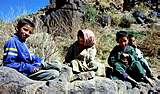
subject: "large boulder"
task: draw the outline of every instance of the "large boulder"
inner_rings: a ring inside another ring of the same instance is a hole
[[[31,18],[36,22],[36,26],[39,26],[36,29],[36,31],[41,32],[45,32],[53,34],[55,36],[69,36],[73,37],[74,34],[69,34],[73,31],[78,30],[79,27],[80,29],[79,22],[80,24],[80,20],[83,14],[82,10],[83,4],[83,0],[50,0],[50,5],[47,6],[43,9],[39,11],[40,12],[35,15],[32,15]]]
[[[42,81],[34,81],[28,78],[22,74],[11,68],[5,67],[0,67],[0,94],[34,94],[36,92],[37,88],[43,85],[45,85],[45,81],[41,82]]]
[[[59,78],[53,79],[55,80],[45,81],[38,81],[32,80],[28,78],[14,69],[7,67],[1,66],[0,69],[0,94],[54,94],[61,94],[62,92],[66,92],[67,88],[66,88],[69,82],[69,77],[71,74],[71,68],[70,68],[67,66],[63,65]]]

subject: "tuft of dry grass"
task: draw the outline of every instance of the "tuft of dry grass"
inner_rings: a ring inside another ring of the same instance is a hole
[[[42,32],[40,33],[36,33],[32,35],[30,35],[32,36],[28,38],[27,42],[29,45],[30,49],[32,52],[33,53],[40,56],[41,57],[46,61],[51,61],[53,59],[56,52],[56,46],[52,36],[51,35],[47,33]]]

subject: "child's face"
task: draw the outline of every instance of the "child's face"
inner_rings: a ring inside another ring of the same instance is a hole
[[[136,45],[136,41],[135,37],[131,37],[129,40],[130,45],[134,46],[134,47],[138,46]]]
[[[127,37],[121,37],[118,41],[120,47],[123,48],[128,44],[128,40]]]
[[[25,25],[19,29],[18,33],[21,38],[21,39],[25,41],[33,32],[33,27],[30,27],[32,26],[25,24],[27,25]]]
[[[80,45],[84,45],[84,38],[79,36],[78,39],[79,46]]]

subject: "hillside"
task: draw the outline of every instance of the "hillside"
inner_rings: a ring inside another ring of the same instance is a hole
[[[157,15],[151,15],[152,12],[156,12],[146,4],[142,2],[137,3],[135,7],[134,7],[129,10],[124,9],[129,6],[123,6],[124,1],[120,0],[99,0],[101,1],[95,0],[50,0],[50,4],[44,8],[41,9],[35,13],[23,16],[32,20],[36,23],[36,27],[33,34],[27,41],[31,50],[36,54],[43,58],[48,62],[54,59],[59,59],[63,64],[65,55],[69,46],[76,40],[76,35],[78,30],[87,28],[92,30],[96,36],[97,59],[103,66],[99,73],[105,75],[103,71],[105,66],[108,66],[107,61],[109,53],[116,44],[115,35],[117,31],[121,30],[125,30],[131,33],[135,34],[138,40],[138,46],[143,52],[147,60],[151,65],[155,77],[160,76],[160,68],[159,70],[160,64],[160,18],[157,13]],[[0,55],[1,53],[0,59],[4,58],[3,57],[3,47],[4,43],[14,32],[14,27],[17,21],[8,23],[1,21],[0,24]],[[133,13],[138,10],[142,12],[146,18],[139,22],[133,14]],[[129,88],[123,84],[126,83],[120,82],[111,82],[107,83],[108,79],[107,80],[101,79],[102,82],[105,81],[107,85],[112,84],[115,86],[125,86],[125,88]],[[98,90],[96,86],[92,83],[99,81],[96,77],[93,82],[91,80],[90,85],[96,90]],[[76,84],[89,88],[91,86],[86,86],[84,81]],[[41,90],[41,88],[46,89],[46,86],[39,86],[38,90]],[[71,84],[74,86],[69,88],[71,94],[75,84]],[[117,89],[115,90],[121,90],[116,87],[111,90]],[[125,94],[130,91],[124,90]],[[153,6],[154,10],[158,6]],[[100,87],[100,83],[96,83]],[[146,91],[144,87],[142,91]],[[129,90],[133,92],[134,90]],[[114,92],[109,93],[114,94]],[[49,90],[53,91],[50,88]],[[51,85],[51,87],[55,85]],[[158,84],[156,87],[160,85]],[[105,89],[107,92],[106,88]],[[139,92],[141,91],[136,91]],[[38,94],[40,93],[35,93]],[[91,94],[93,93],[88,93]],[[48,86],[47,89],[48,90]]]

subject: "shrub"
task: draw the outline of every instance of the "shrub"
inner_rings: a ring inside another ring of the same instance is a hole
[[[76,39],[72,39],[69,37],[65,37],[60,36],[56,37],[55,44],[56,42],[56,50],[57,48],[56,54],[56,58],[58,58],[62,63],[64,61],[66,53],[67,53],[68,49],[72,43],[74,43]]]
[[[112,11],[107,13],[112,17],[112,20],[111,25],[114,26],[118,26],[120,24],[121,20],[121,18],[124,16],[120,13],[115,12],[117,11]]]
[[[93,24],[94,23],[96,22],[96,18],[98,14],[98,13],[95,7],[93,7],[93,5],[88,4],[84,6],[84,13],[85,11],[84,16],[84,20],[88,22]]]
[[[0,59],[4,58],[3,57],[3,48],[6,40],[7,41],[11,36],[11,34],[12,36],[14,32],[12,31],[14,31],[13,26],[14,25],[7,23],[3,22],[1,23],[0,32]]]
[[[54,41],[51,35],[47,33],[36,33],[32,35],[30,35],[32,36],[28,38],[27,42],[29,45],[30,49],[32,52],[33,53],[37,55],[38,55],[44,59],[44,61],[48,61],[49,63],[53,58],[54,60],[54,56],[56,51],[56,46]]]
[[[3,26],[5,25],[5,22],[4,21],[0,19],[0,29],[4,27]]]
[[[127,29],[127,30],[129,34],[133,34],[137,40],[145,38],[146,35],[145,32],[139,32],[135,30],[129,29]]]
[[[160,32],[152,30],[149,31],[149,32],[143,40],[144,41],[142,41],[139,43],[140,47],[146,56],[157,58],[159,58],[160,52]]]
[[[115,34],[112,32],[107,32],[109,33],[105,33],[101,34],[103,33],[97,35],[97,52],[98,50],[97,55],[98,56],[101,61],[102,59],[102,63],[106,63],[106,59],[107,60],[110,53],[113,48],[116,44],[115,38]]]
[[[120,21],[120,22],[119,26],[123,28],[130,28],[131,24],[135,22],[135,19],[133,17],[131,12],[125,12],[122,17]]]

